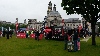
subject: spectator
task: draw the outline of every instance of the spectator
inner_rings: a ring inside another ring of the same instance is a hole
[[[68,36],[66,31],[64,34],[64,41],[65,43],[64,50],[68,49],[67,48],[67,46]]]
[[[77,43],[78,37],[78,31],[75,29],[73,33],[74,35],[73,34],[74,46],[74,51],[77,51],[78,49]]]
[[[6,32],[6,36],[8,40],[9,38],[9,27]]]
[[[39,38],[40,34],[39,31],[36,31],[36,38],[39,42]]]

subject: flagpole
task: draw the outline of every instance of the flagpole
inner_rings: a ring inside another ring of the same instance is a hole
[[[18,18],[16,18],[16,26],[15,24],[16,28],[16,33],[17,35],[18,25]]]

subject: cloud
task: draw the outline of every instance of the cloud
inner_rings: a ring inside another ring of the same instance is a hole
[[[68,16],[61,6],[61,4],[62,0],[0,0],[0,19],[3,20],[13,22],[15,22],[16,18],[20,19],[19,20],[19,22],[23,22],[25,18],[26,19],[37,19],[38,21],[42,21],[47,14],[47,10],[49,1],[50,1],[54,4],[56,4],[57,10],[57,12],[58,10],[64,20],[66,17],[66,19],[71,17],[75,18],[73,17],[81,17],[77,15]]]

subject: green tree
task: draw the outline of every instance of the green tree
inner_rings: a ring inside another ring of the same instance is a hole
[[[11,29],[15,29],[15,25],[13,24],[11,24],[10,27]]]
[[[81,14],[84,19],[85,17],[85,20],[91,23],[92,33],[92,45],[96,45],[95,36],[95,26],[96,22],[100,19],[100,13],[99,15],[100,11],[100,1],[98,0],[62,0],[61,6],[62,6],[65,11],[66,9],[66,13],[69,15],[70,14]]]
[[[26,28],[28,26],[24,24],[21,25],[19,25],[19,28]]]

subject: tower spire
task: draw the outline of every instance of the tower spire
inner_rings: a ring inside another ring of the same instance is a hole
[[[51,0],[48,5],[47,15],[50,14],[48,13],[52,11],[52,5]]]
[[[56,11],[56,5],[54,3],[53,11]]]
[[[52,11],[52,5],[51,0],[48,5],[49,5],[48,8],[48,10]]]

